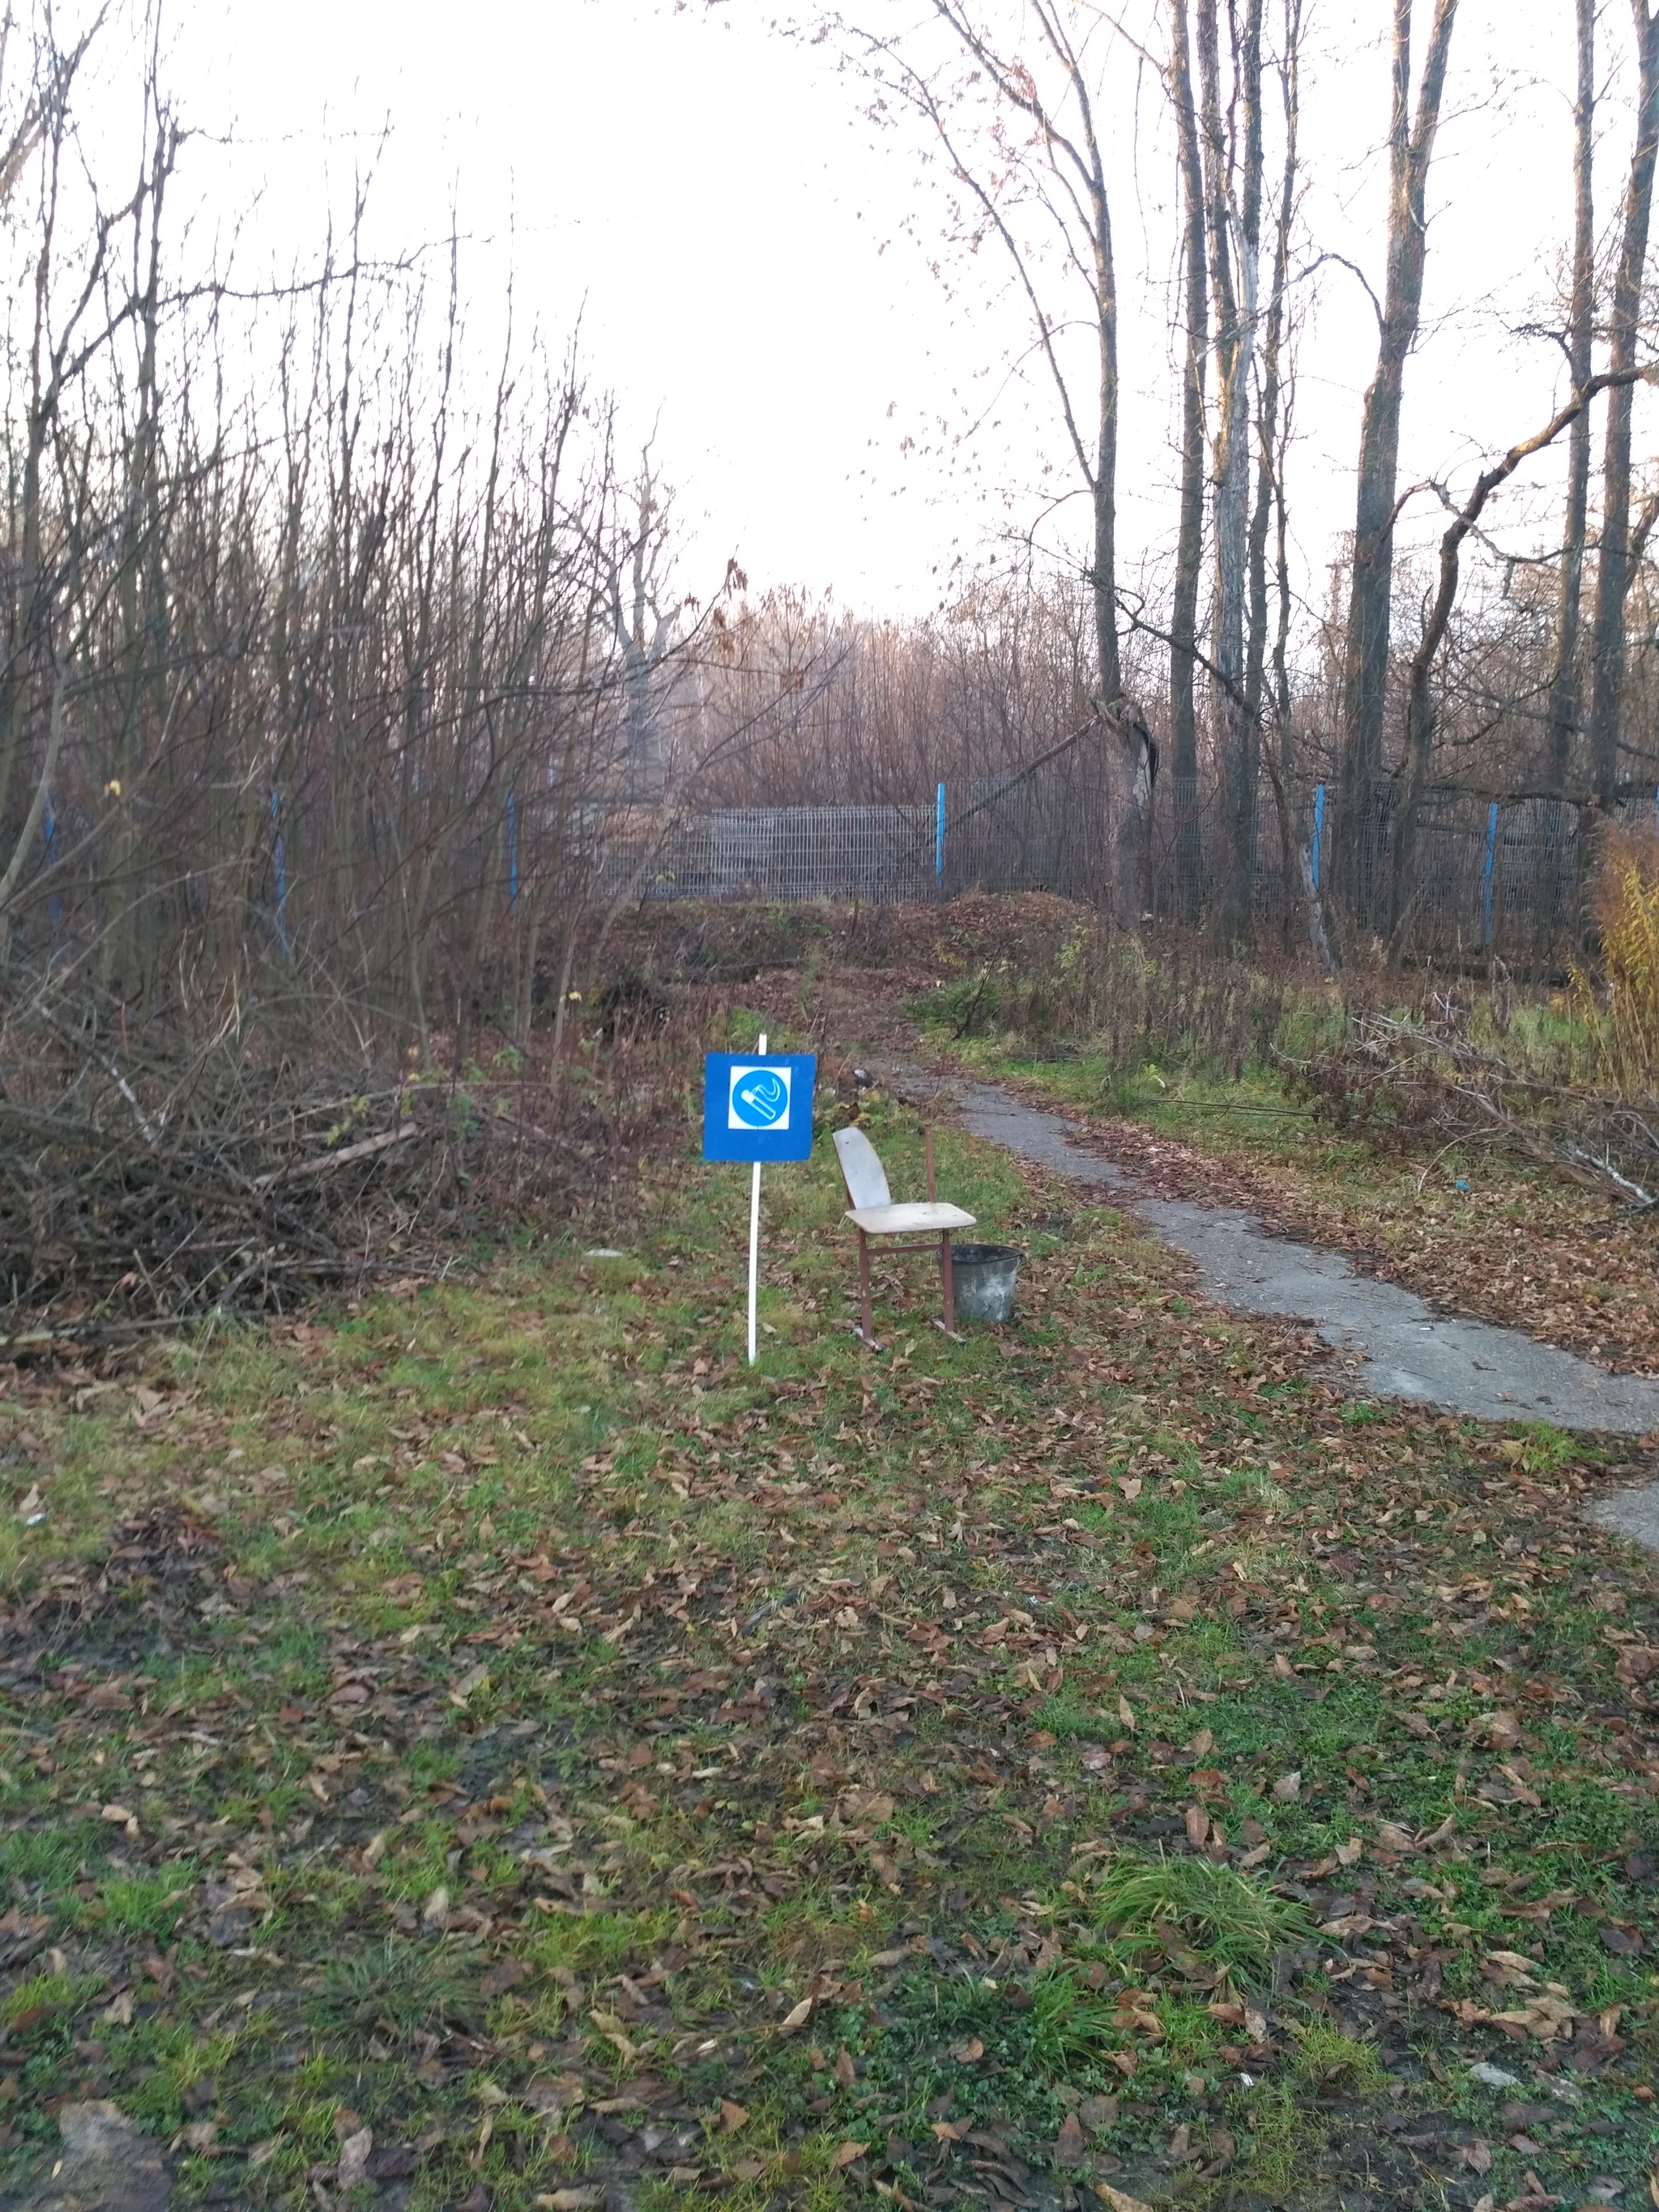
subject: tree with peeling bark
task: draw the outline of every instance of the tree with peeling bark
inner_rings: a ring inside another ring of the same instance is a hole
[[[1445,86],[1457,0],[1437,0],[1413,112],[1412,86],[1413,0],[1395,0],[1386,270],[1376,367],[1364,403],[1341,696],[1340,769],[1332,869],[1334,897],[1350,942],[1371,923],[1373,908],[1370,867],[1374,789],[1382,770],[1389,666],[1401,421],[1406,363],[1417,340],[1428,244],[1426,189]]]
[[[1591,637],[1591,699],[1589,731],[1593,789],[1604,807],[1617,796],[1621,713],[1626,667],[1626,606],[1637,562],[1630,516],[1634,378],[1626,374],[1636,365],[1640,334],[1643,290],[1659,139],[1659,7],[1632,0],[1638,75],[1635,143],[1625,196],[1621,235],[1608,326],[1608,369],[1621,380],[1610,392],[1604,443],[1601,527]]]

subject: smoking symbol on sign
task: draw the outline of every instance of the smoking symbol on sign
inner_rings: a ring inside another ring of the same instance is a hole
[[[741,1067],[732,1070],[729,1098],[728,1127],[759,1130],[785,1130],[788,1125],[791,1085],[789,1071],[763,1067]]]

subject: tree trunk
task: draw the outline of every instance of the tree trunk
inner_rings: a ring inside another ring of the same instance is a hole
[[[1587,409],[1574,421],[1570,435],[1562,570],[1559,583],[1555,660],[1549,701],[1550,785],[1559,793],[1565,791],[1579,708],[1577,664],[1590,456],[1590,418]],[[1593,191],[1595,0],[1576,0],[1577,27],[1577,94],[1575,112],[1574,169],[1574,246],[1567,349],[1572,389],[1581,391],[1591,378],[1595,247]]]
[[[1343,674],[1339,808],[1333,856],[1334,892],[1350,940],[1369,925],[1373,911],[1369,827],[1376,782],[1381,772],[1390,634],[1393,541],[1404,368],[1419,328],[1426,251],[1426,185],[1443,91],[1457,0],[1437,0],[1413,121],[1411,100],[1412,0],[1395,0],[1389,199],[1386,277],[1376,369],[1364,400],[1358,476],[1356,521]]]
[[[1213,617],[1214,693],[1224,804],[1227,865],[1219,905],[1224,933],[1236,943],[1248,937],[1250,927],[1256,822],[1257,732],[1243,706],[1244,629],[1249,509],[1249,415],[1257,298],[1262,157],[1261,100],[1261,0],[1245,0],[1242,25],[1234,6],[1228,9],[1233,36],[1231,102],[1224,118],[1220,80],[1217,0],[1198,0],[1198,29],[1207,238],[1215,316],[1217,415],[1214,466],[1215,599]],[[1242,117],[1242,149],[1231,135],[1235,117]]]
[[[1604,806],[1615,798],[1626,653],[1624,614],[1632,570],[1630,520],[1631,459],[1633,386],[1615,386],[1609,395],[1603,464],[1602,523],[1591,641],[1593,671],[1589,732],[1593,787]],[[1659,10],[1650,11],[1647,0],[1632,0],[1638,52],[1638,90],[1636,141],[1626,194],[1622,238],[1609,325],[1608,369],[1616,375],[1635,365],[1659,130]]]
[[[1171,55],[1170,82],[1176,122],[1182,197],[1186,318],[1178,541],[1170,626],[1170,692],[1177,902],[1180,918],[1189,924],[1198,921],[1202,900],[1203,860],[1199,814],[1195,705],[1196,616],[1202,557],[1206,462],[1205,391],[1207,350],[1207,264],[1202,170],[1192,86],[1186,0],[1170,0]]]
[[[1301,894],[1290,800],[1295,766],[1286,660],[1290,609],[1287,565],[1287,520],[1283,495],[1285,439],[1289,415],[1281,428],[1285,326],[1298,162],[1300,0],[1285,0],[1283,52],[1279,64],[1285,121],[1285,150],[1277,215],[1271,290],[1264,322],[1257,422],[1257,483],[1249,542],[1249,609],[1244,694],[1250,726],[1259,732],[1264,722],[1268,605],[1267,550],[1268,535],[1277,513],[1276,577],[1279,591],[1279,619],[1274,645],[1275,686],[1270,749],[1278,750],[1273,784],[1279,831],[1285,944],[1290,943]]]
[[[1085,123],[1091,240],[1093,254],[1098,380],[1096,446],[1091,484],[1094,544],[1091,575],[1101,696],[1109,707],[1122,701],[1122,676],[1116,621],[1115,565],[1115,492],[1120,397],[1117,348],[1118,316],[1113,239],[1104,173],[1080,68],[1066,48],[1075,90]],[[1119,813],[1119,916],[1133,925],[1149,902],[1152,854],[1152,755],[1139,716],[1134,716],[1131,768]]]

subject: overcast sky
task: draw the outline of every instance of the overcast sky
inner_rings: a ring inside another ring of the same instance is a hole
[[[441,238],[452,194],[460,208],[477,368],[495,346],[506,270],[513,269],[516,313],[559,337],[580,311],[591,375],[617,392],[635,438],[651,429],[681,501],[688,589],[705,586],[735,552],[757,586],[799,582],[871,611],[908,611],[939,600],[957,561],[982,556],[1000,531],[1030,526],[1067,478],[1051,396],[1028,361],[1029,325],[992,247],[970,258],[948,246],[940,180],[924,166],[920,131],[874,129],[831,51],[780,36],[766,4],[629,0],[474,0],[467,9],[404,0],[172,0],[169,73],[194,119],[234,142],[199,156],[210,221],[258,199],[243,253],[301,251],[388,125],[373,216],[381,245]],[[1402,484],[1432,476],[1465,483],[1480,458],[1536,427],[1564,388],[1559,353],[1522,328],[1548,313],[1569,216],[1571,0],[1463,0],[1434,186],[1425,340],[1409,374]],[[1171,160],[1161,89],[1130,49],[1097,32],[1115,196],[1126,386],[1121,491],[1126,566],[1161,558],[1172,535]],[[1382,286],[1380,140],[1387,121],[1389,0],[1311,0],[1304,88],[1304,250],[1346,253]],[[1317,600],[1335,537],[1351,521],[1352,456],[1376,332],[1360,283],[1333,262],[1305,283],[1292,488],[1301,587]],[[1612,222],[1628,155],[1625,9],[1608,8],[1598,215]],[[1550,537],[1547,473],[1506,507],[1516,544]],[[926,20],[927,0],[866,0],[861,19],[885,31]],[[1123,0],[1125,22],[1161,52],[1165,9],[1155,0]],[[985,0],[988,12],[1018,27],[1018,0]],[[1042,526],[1051,545],[1068,527],[1065,508]]]

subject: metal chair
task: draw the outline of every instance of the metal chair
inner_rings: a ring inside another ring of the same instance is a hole
[[[870,1283],[870,1239],[921,1238],[909,1243],[888,1243],[884,1249],[898,1253],[937,1252],[943,1290],[943,1328],[947,1335],[956,1335],[951,1237],[956,1231],[975,1227],[976,1218],[957,1206],[936,1199],[933,1130],[926,1131],[927,1200],[894,1203],[878,1156],[863,1131],[853,1127],[836,1133],[834,1140],[849,1204],[848,1217],[856,1229],[859,1243],[861,1324],[857,1332],[868,1349],[881,1350],[873,1337]]]

